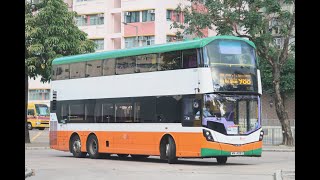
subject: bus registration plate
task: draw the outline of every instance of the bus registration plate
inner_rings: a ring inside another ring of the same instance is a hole
[[[231,152],[231,155],[244,155],[244,152]]]

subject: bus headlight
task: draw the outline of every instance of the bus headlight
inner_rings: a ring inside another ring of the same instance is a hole
[[[213,137],[210,131],[203,129],[203,136],[205,137],[207,141],[214,141]]]
[[[264,131],[260,131],[259,141],[262,141],[263,139]]]

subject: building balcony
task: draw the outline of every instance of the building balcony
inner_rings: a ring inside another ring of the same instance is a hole
[[[150,36],[155,35],[155,22],[153,21],[149,21],[151,22],[143,22],[127,23],[127,25],[124,25],[124,37],[137,36]],[[137,33],[136,30],[136,26],[137,28]]]

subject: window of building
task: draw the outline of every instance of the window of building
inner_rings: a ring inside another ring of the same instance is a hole
[[[167,10],[166,17],[167,21],[172,21],[181,22],[181,16],[182,18],[181,13],[179,13],[173,10]]]
[[[141,37],[142,45],[143,46],[151,45],[155,44],[155,37],[153,36],[143,36]]]
[[[89,16],[90,20],[90,25],[100,25],[104,24],[104,14],[99,14],[95,15],[91,15]]]
[[[115,59],[111,58],[113,59],[105,59],[103,62],[103,73],[104,77],[106,75],[114,75],[116,71],[114,70],[116,70]]]
[[[125,12],[124,16],[126,24],[127,23],[140,22],[140,11],[133,11],[131,12]]]
[[[101,60],[98,60],[94,61],[88,61],[86,64],[86,73],[85,77],[92,77],[101,76],[102,74],[102,62]]]
[[[87,16],[86,15],[83,15],[76,17],[76,25],[79,26],[86,26],[87,24]]]
[[[50,94],[50,90],[48,89],[30,89],[29,92],[29,100],[49,100]]]
[[[155,11],[153,8],[152,10],[148,10],[142,11],[142,22],[155,21]]]
[[[104,48],[104,39],[95,39],[93,40],[96,45],[97,45],[95,49],[96,51],[99,50],[103,50]]]
[[[173,51],[169,52],[162,53],[161,52],[159,61],[160,65],[160,70],[167,70],[180,69],[181,67],[181,51]]]
[[[137,41],[136,37],[126,37],[128,38],[124,38],[125,42],[125,48],[130,48],[139,46],[138,45],[138,39]]]
[[[138,56],[136,58],[137,68],[137,72],[146,72],[157,71],[157,54],[146,54],[148,55],[144,55]]]
[[[116,74],[127,74],[134,73],[136,68],[136,63],[135,56],[131,56],[133,57],[129,57],[117,58],[116,61]]]
[[[166,15],[166,17],[167,21],[171,21],[172,20],[172,16],[173,10],[167,10]]]
[[[81,63],[76,63],[70,64],[70,79],[79,78],[84,78],[85,76],[86,66],[85,68],[86,63],[84,62],[79,62]]]

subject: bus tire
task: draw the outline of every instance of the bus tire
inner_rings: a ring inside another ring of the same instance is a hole
[[[216,157],[218,165],[219,164],[226,164],[227,160],[227,156],[219,156],[221,157]]]
[[[149,157],[149,155],[131,155],[131,157],[135,160],[140,160],[145,159]]]
[[[102,156],[103,155],[99,153],[99,146],[97,137],[94,135],[90,135],[87,140],[86,146],[87,150],[88,153],[90,158],[95,159],[101,158]]]
[[[168,136],[168,140],[166,146],[166,156],[169,164],[173,164],[176,163],[177,160],[176,155],[176,147],[174,139],[170,136]]]
[[[43,127],[41,127],[37,129],[41,130],[44,130],[46,128]]]
[[[69,148],[71,153],[72,153],[74,157],[78,158],[82,158],[86,157],[87,152],[81,152],[81,141],[78,135],[76,134],[72,136],[70,140]]]
[[[27,124],[28,130],[32,130],[33,128],[31,123],[29,121]]]

